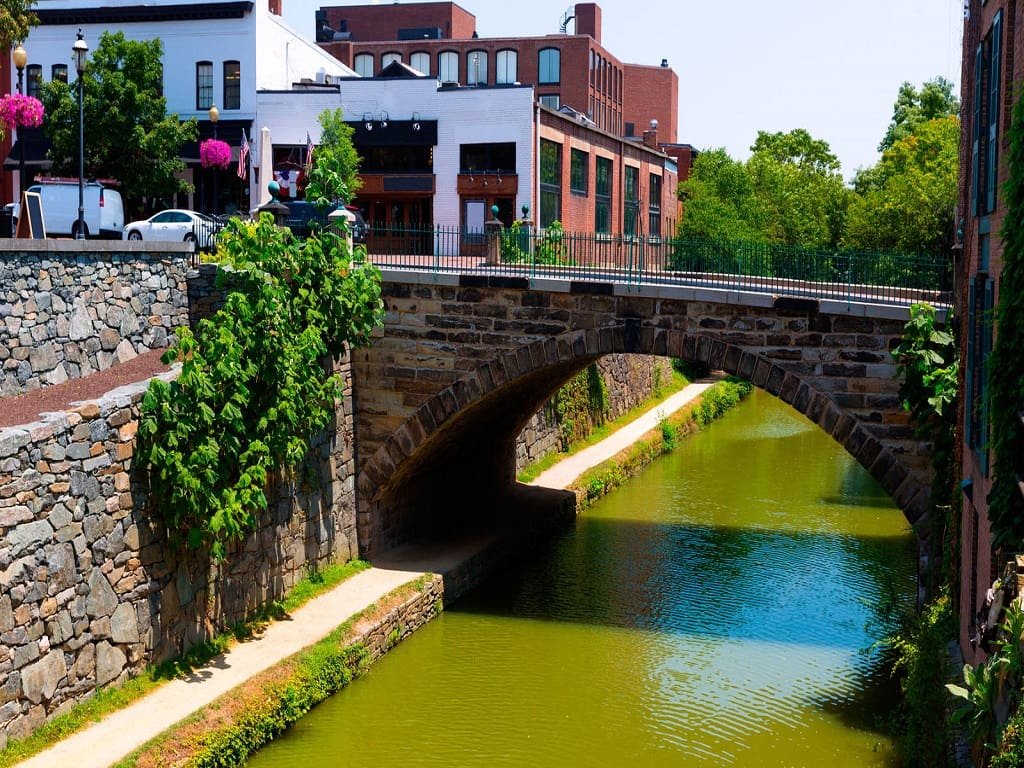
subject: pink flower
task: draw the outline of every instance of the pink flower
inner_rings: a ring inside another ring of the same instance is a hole
[[[215,139],[201,141],[200,148],[200,159],[202,167],[207,168],[213,166],[213,167],[226,168],[229,164],[231,160],[231,151],[230,147],[226,142]]]
[[[36,128],[42,124],[44,115],[44,108],[40,100],[34,97],[18,93],[12,93],[0,97],[0,119],[9,131],[19,127],[27,127]]]

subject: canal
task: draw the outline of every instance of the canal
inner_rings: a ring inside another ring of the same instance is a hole
[[[573,529],[523,555],[528,562],[474,592],[386,656],[362,678],[321,706],[249,762],[252,768],[371,766],[740,766],[753,768],[894,766],[895,757],[884,727],[895,693],[871,646],[885,628],[885,606],[911,600],[915,588],[913,545],[907,522],[876,483],[823,432],[772,397],[756,390],[748,400],[582,515]]]

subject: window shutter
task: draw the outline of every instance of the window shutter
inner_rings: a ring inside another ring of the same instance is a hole
[[[989,447],[988,443],[989,429],[989,362],[991,355],[993,343],[993,308],[994,280],[987,279],[984,286],[981,349],[980,354],[982,390],[979,405],[980,410],[979,429],[980,434],[978,439],[980,465],[984,474],[989,475]]]
[[[971,162],[972,176],[971,212],[973,216],[979,215],[979,200],[981,193],[980,185],[981,179],[979,164],[981,157],[979,149],[981,133],[982,106],[984,93],[982,89],[983,75],[983,45],[978,45],[976,52],[974,74],[975,79],[972,127],[972,158]]]
[[[974,423],[974,375],[976,314],[975,310],[976,276],[971,275],[969,282],[967,329],[967,349],[966,354],[964,406],[964,432],[966,445],[970,447],[974,445],[973,427]]]
[[[998,126],[1000,102],[1001,58],[1002,46],[1001,41],[1002,9],[994,17],[991,33],[991,43],[988,110],[988,140],[986,166],[986,212],[994,211],[997,191]]]

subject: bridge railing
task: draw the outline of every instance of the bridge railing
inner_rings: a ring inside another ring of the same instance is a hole
[[[629,287],[647,284],[710,287],[814,298],[829,298],[903,305],[923,300],[941,306],[951,303],[952,263],[946,256],[818,249],[760,243],[566,232],[557,226],[546,229],[516,226],[483,230],[441,226],[420,228],[369,227],[364,241],[369,257],[380,267],[466,274],[560,278],[577,281],[621,283]]]

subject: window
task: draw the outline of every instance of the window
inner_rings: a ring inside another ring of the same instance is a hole
[[[410,66],[414,69],[426,75],[430,76],[430,54],[426,52],[415,52],[410,57]]]
[[[466,62],[467,72],[466,81],[468,85],[485,85],[488,80],[487,66],[488,64],[488,56],[486,51],[478,50],[467,53]]]
[[[560,98],[558,94],[539,95],[539,103],[543,106],[556,110],[560,108]]]
[[[26,69],[26,94],[39,99],[42,83],[42,65],[29,65]]]
[[[967,364],[965,374],[965,441],[976,453],[982,472],[988,474],[988,424],[989,420],[987,383],[988,377],[987,364],[992,350],[993,334],[993,301],[994,281],[984,273],[980,272],[970,278],[968,297],[967,340]]]
[[[571,149],[570,176],[570,189],[572,193],[586,195],[588,191],[589,171],[589,153],[576,149]]]
[[[223,65],[223,108],[229,110],[237,110],[241,108],[240,99],[240,63],[237,61],[226,61]]]
[[[610,234],[611,228],[610,212],[611,208],[612,172],[612,162],[609,158],[596,157],[595,211],[595,233]]]
[[[402,62],[402,54],[399,52],[387,52],[382,55],[381,66],[382,69],[395,61]]]
[[[973,216],[984,216],[995,209],[997,191],[999,103],[1002,48],[1002,9],[996,13],[989,32],[983,42],[976,48],[974,74],[971,158],[971,208]]]
[[[68,83],[68,68],[66,64],[53,64],[51,72],[51,81],[58,82]]]
[[[551,141],[541,140],[540,153],[540,216],[539,224],[542,229],[548,227],[554,222],[560,220],[561,214],[561,145]]]
[[[539,84],[560,84],[560,51],[556,48],[546,48],[539,51],[538,70],[539,75],[538,80]]]
[[[438,79],[443,83],[459,83],[459,78],[458,68],[459,66],[459,58],[458,53],[451,51],[440,52],[438,59]]]
[[[196,109],[199,110],[209,109],[213,104],[213,67],[212,62],[206,61],[202,61],[196,63]]]
[[[460,144],[460,173],[505,172],[514,174],[516,166],[516,144],[512,142],[492,142],[487,143]]]
[[[630,236],[637,234],[639,230],[639,168],[631,166],[625,166],[624,212],[623,233]]]
[[[374,58],[372,54],[363,53],[354,56],[354,71],[361,77],[372,77],[374,73]]]
[[[497,52],[496,57],[496,63],[495,82],[498,84],[510,84],[515,83],[518,79],[518,73],[517,68],[518,56],[516,50],[502,50]]]
[[[649,179],[649,219],[648,234],[656,237],[661,235],[661,211],[662,189],[662,176],[651,173]]]

